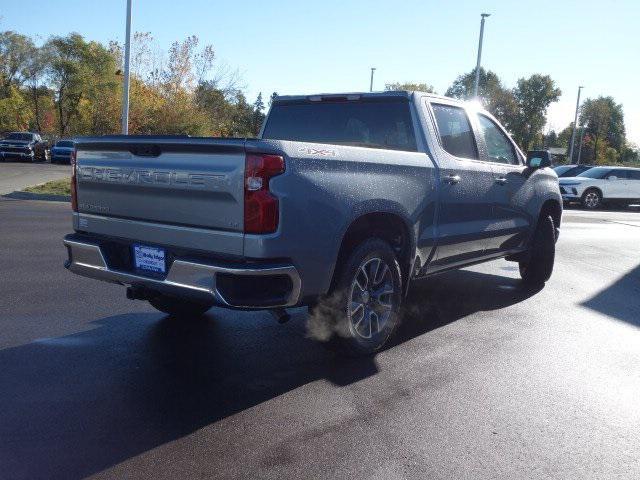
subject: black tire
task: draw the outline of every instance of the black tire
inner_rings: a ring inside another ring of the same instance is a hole
[[[381,349],[389,340],[397,328],[402,298],[402,274],[395,254],[389,243],[377,238],[372,238],[363,242],[349,255],[344,264],[336,266],[337,276],[332,291],[323,297],[311,308],[308,326],[310,336],[325,342],[328,347],[350,356],[358,356],[371,354]]]
[[[538,222],[528,257],[526,261],[519,262],[519,268],[521,277],[525,284],[532,286],[542,286],[552,275],[555,259],[555,248],[556,240],[555,227],[551,216],[541,216]]]
[[[594,188],[586,189],[581,198],[581,204],[585,209],[594,210],[600,208],[602,205],[602,195],[600,191]]]
[[[158,310],[171,316],[183,318],[190,317],[200,317],[212,307],[213,304],[194,301],[166,295],[159,294],[147,301]]]

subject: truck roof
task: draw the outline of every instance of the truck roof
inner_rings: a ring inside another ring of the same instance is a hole
[[[296,103],[311,101],[356,101],[362,99],[378,99],[382,100],[396,98],[403,98],[410,99],[415,93],[426,96],[464,103],[460,100],[431,93],[426,92],[399,90],[401,91],[365,92],[324,93],[305,95],[289,95],[277,96],[273,101],[274,104]]]

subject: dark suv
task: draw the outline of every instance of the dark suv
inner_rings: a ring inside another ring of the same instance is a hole
[[[16,159],[34,162],[39,161],[48,161],[50,156],[49,147],[48,143],[42,139],[38,133],[26,132],[12,132],[0,142],[0,159],[5,160]]]

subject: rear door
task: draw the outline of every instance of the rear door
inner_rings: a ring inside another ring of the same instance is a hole
[[[466,110],[458,104],[441,99],[424,100],[438,141],[433,147],[433,152],[438,161],[439,171],[439,204],[437,226],[437,248],[435,260],[431,263],[429,271],[435,271],[469,263],[482,257],[486,247],[486,231],[492,220],[491,191],[493,187],[493,173],[489,164],[480,160],[480,156],[473,129]]]
[[[493,173],[492,199],[494,206],[493,211],[494,219],[489,229],[487,248],[487,254],[498,253],[522,247],[526,241],[531,219],[526,209],[528,197],[532,194],[525,189],[527,179],[524,174],[526,168],[520,155],[515,146],[506,133],[495,120],[480,112],[475,114],[478,126],[480,141],[482,145],[482,156],[491,166]]]
[[[613,169],[603,178],[606,183],[603,187],[604,199],[624,199],[629,198],[630,192],[629,193],[630,181],[628,178],[628,170],[622,169]]]
[[[640,200],[640,170],[628,170],[629,179],[628,180],[629,187],[628,190],[628,198],[636,201]]]

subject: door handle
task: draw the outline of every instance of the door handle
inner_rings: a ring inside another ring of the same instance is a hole
[[[461,177],[459,175],[455,175],[451,174],[453,175],[448,175],[443,177],[443,182],[451,185],[459,183],[461,181]]]
[[[501,185],[505,185],[507,182],[508,181],[506,177],[498,177],[494,179],[496,183]]]

